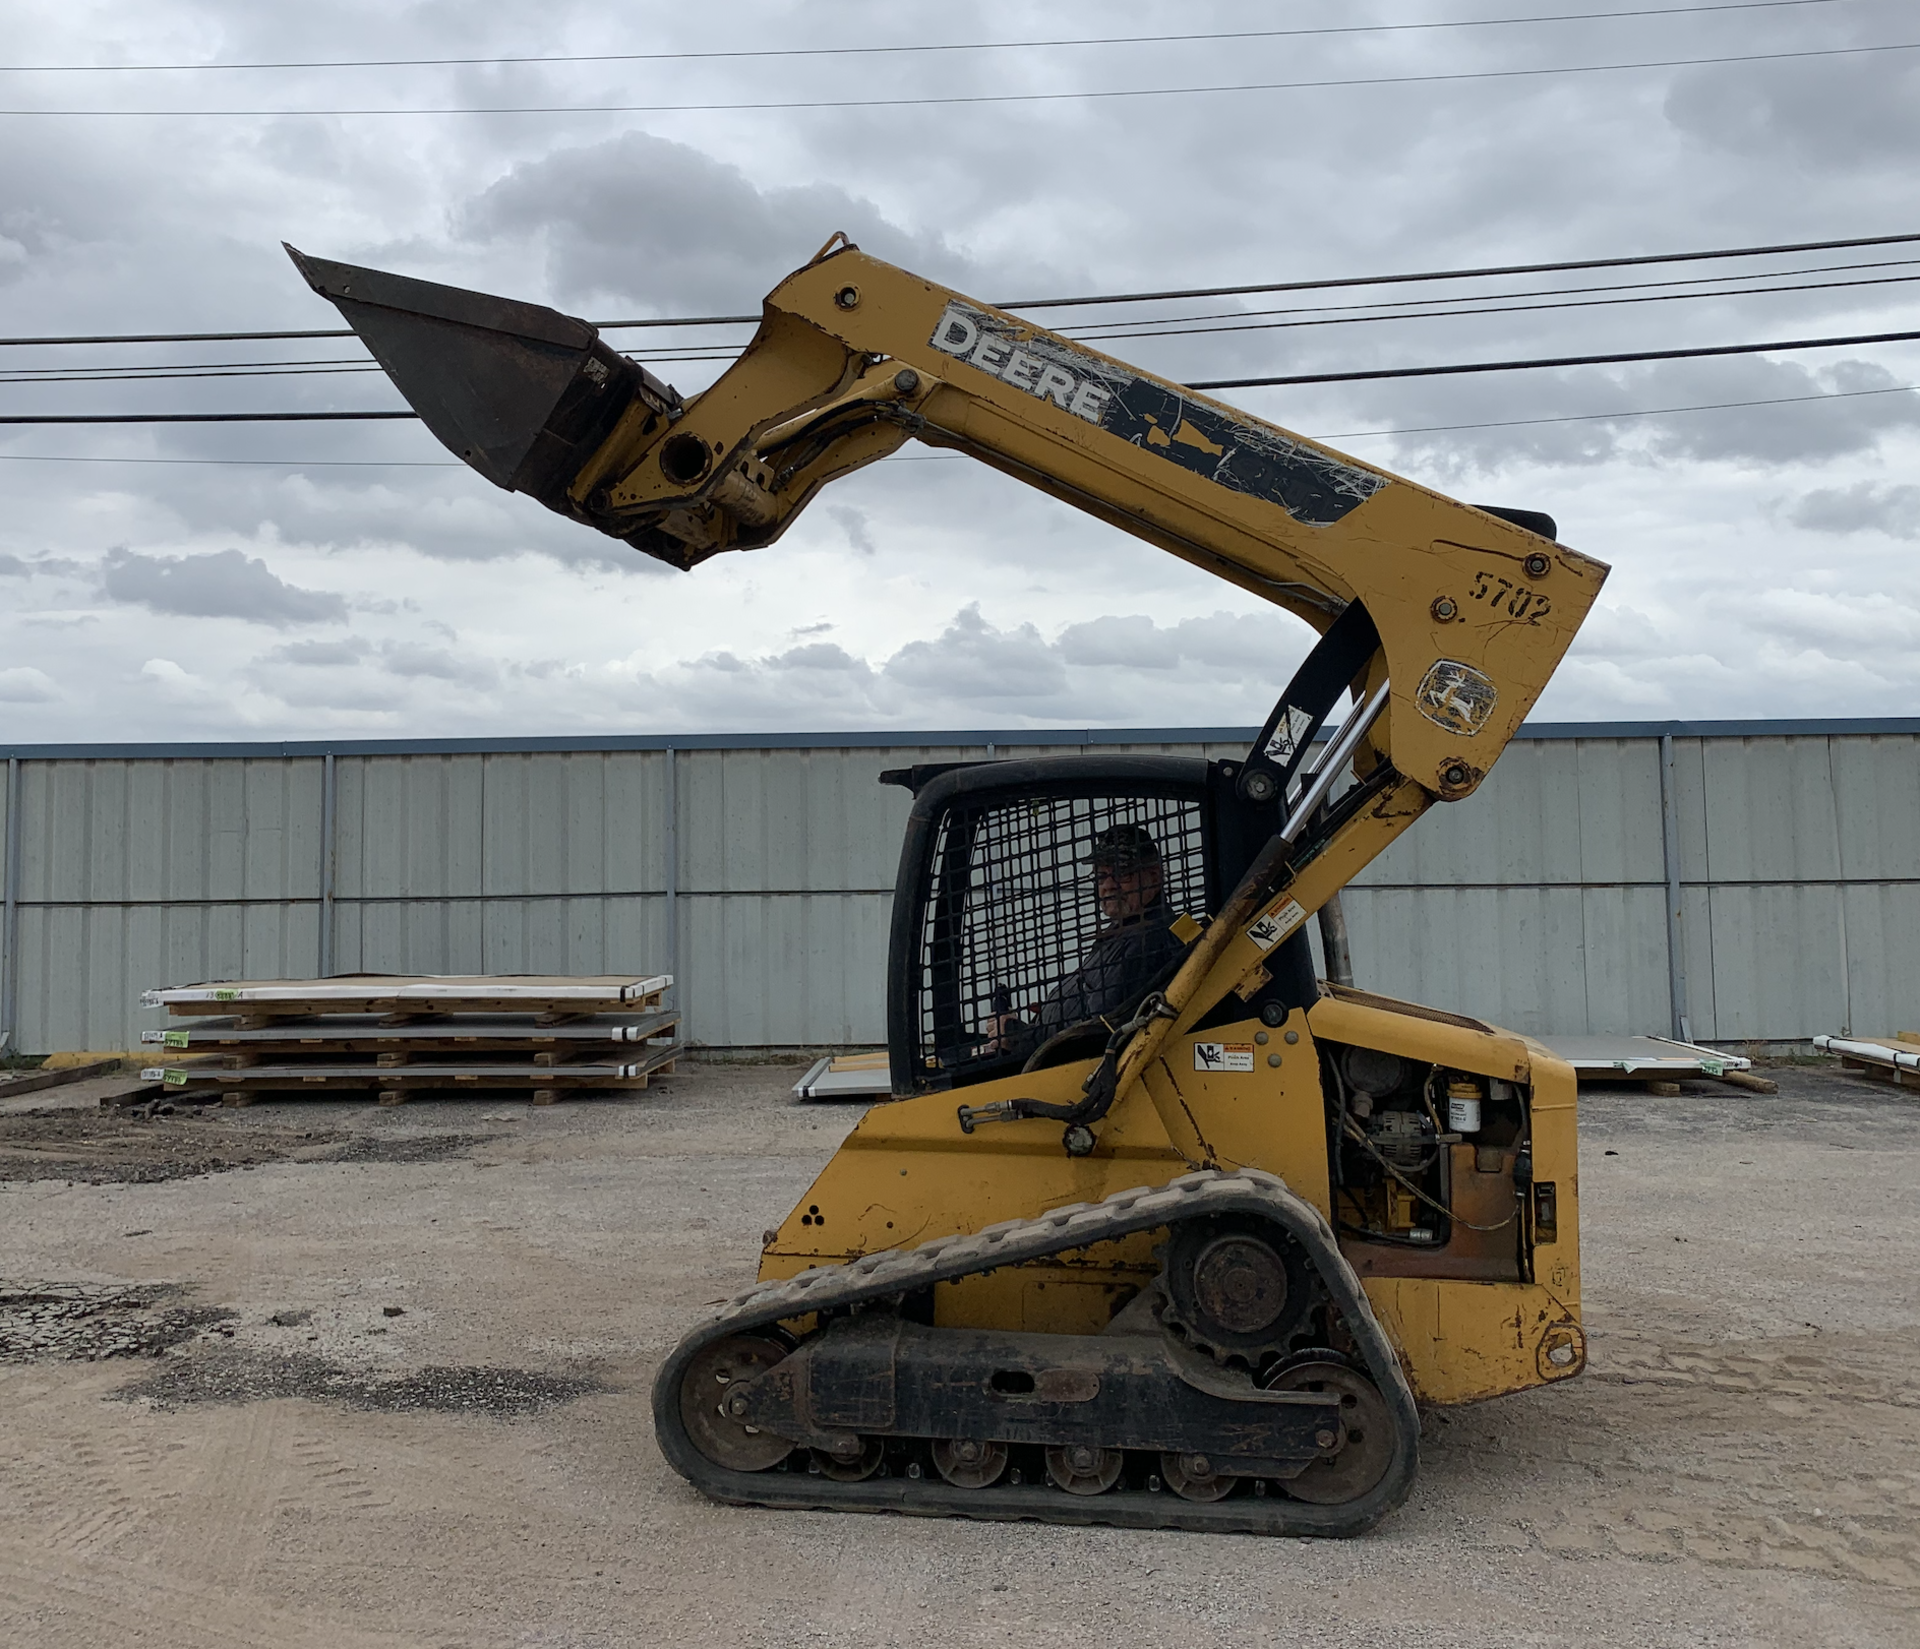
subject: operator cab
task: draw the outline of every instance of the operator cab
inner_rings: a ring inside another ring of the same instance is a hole
[[[896,1096],[959,1088],[1070,1060],[1096,1057],[1149,991],[1165,988],[1197,933],[1227,899],[1276,826],[1274,807],[1248,803],[1239,793],[1240,763],[1161,755],[1071,756],[926,766],[881,775],[915,792],[896,884],[890,949],[888,1002],[892,1089]],[[1251,1005],[1232,997],[1222,1008],[1237,1019],[1276,999],[1291,1010],[1319,996],[1304,929],[1272,953],[1269,985]]]

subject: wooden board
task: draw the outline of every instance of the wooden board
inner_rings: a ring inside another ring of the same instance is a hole
[[[145,1007],[164,1007],[174,1016],[229,1016],[240,1013],[254,1018],[339,1013],[431,1015],[474,1012],[493,1013],[535,1012],[585,1014],[656,1007],[673,978],[658,974],[642,976],[418,976],[366,975],[300,980],[217,982],[144,991],[141,1000]]]
[[[462,1016],[454,1022],[440,1016],[398,1023],[374,1013],[291,1016],[258,1026],[233,1017],[209,1018],[183,1026],[142,1032],[142,1045],[194,1052],[252,1052],[289,1054],[384,1053],[457,1053],[480,1054],[544,1050],[606,1049],[609,1062],[617,1062],[621,1045],[642,1044],[676,1030],[680,1017],[677,1011],[598,1014],[542,1025],[535,1014]]]

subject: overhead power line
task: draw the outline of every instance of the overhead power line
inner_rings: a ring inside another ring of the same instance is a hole
[[[779,59],[951,53],[1338,36],[1514,26],[1827,6],[1852,0],[1728,0],[1724,3],[1514,17],[1175,34],[1045,38],[1003,41],[646,52],[376,59],[120,64],[0,64],[0,73],[103,73],[294,70],[411,67],[445,67]]]
[[[1184,386],[1196,390],[1303,385],[1397,379],[1685,359],[1856,346],[1920,340],[1920,330],[1815,339],[1805,339],[1661,350],[1439,365],[1434,366],[1203,381],[1195,381]]]
[[[1189,326],[1166,323],[1137,323],[1142,329],[1104,333],[1087,341],[1100,343],[1162,337],[1191,337],[1416,319],[1442,319],[1721,298],[1909,283],[1920,279],[1910,275],[1858,281],[1808,283],[1749,289],[1745,291],[1672,292],[1635,296],[1529,303],[1505,303],[1448,310],[1396,311],[1290,320],[1257,320],[1215,325]]]
[[[993,301],[993,307],[1012,311],[1212,298],[1559,273],[1798,254],[1920,243],[1920,232],[1878,236],[1539,263],[1391,273],[1229,286]],[[103,345],[161,343],[242,342],[345,338],[357,336],[351,329],[321,330],[69,335],[0,337],[0,347]],[[627,319],[592,322],[601,331],[648,328],[759,324],[760,315],[750,315]]]
[[[417,420],[420,415],[410,410],[370,410],[366,411],[312,411],[104,414],[39,415],[0,415],[0,425],[137,424],[294,422],[397,420]]]
[[[1664,290],[1684,287],[1719,286],[1726,289],[1713,295],[1736,296],[1751,288],[1737,289],[1733,284],[1797,276],[1914,267],[1920,259],[1908,257],[1789,270],[1761,270],[1742,273],[1714,273],[1704,277],[1624,282],[1607,285],[1529,289],[1482,294],[1449,294],[1431,297],[1396,296],[1380,303],[1351,302],[1266,309],[1241,309],[1154,318],[1152,324],[1196,324],[1204,321],[1257,319],[1261,317],[1343,312],[1410,306],[1455,305],[1482,297],[1488,301]],[[1121,319],[1072,323],[1074,336],[1089,340],[1114,329],[1150,324],[1138,316]]]
[[[1189,325],[1186,318],[1174,317],[1152,322],[1105,323],[1136,329],[1091,335],[1082,328],[1065,328],[1064,336],[1101,345],[1130,340],[1190,337],[1415,320],[1442,320],[1584,308],[1830,290],[1920,282],[1920,274],[1851,281],[1817,282],[1726,290],[1671,292],[1532,303],[1508,302],[1466,308],[1403,310],[1378,305],[1379,312],[1335,315],[1313,311],[1262,311],[1255,315],[1307,314],[1305,319],[1275,320],[1252,317],[1223,324]],[[296,361],[66,369],[40,368],[0,375],[0,385],[137,382],[195,379],[313,376],[380,372],[375,362],[347,360]],[[740,349],[719,345],[682,351],[643,351],[634,356],[656,366],[730,363],[740,357]],[[1633,292],[1632,286],[1592,290]],[[1191,317],[1212,322],[1223,317]]]
[[[1475,82],[1843,57],[1920,50],[1920,41],[1596,64],[1566,65],[1192,86],[906,96],[874,98],[769,100],[724,103],[513,105],[454,105],[416,108],[148,109],[108,108],[84,109],[0,108],[0,116],[33,117],[250,118],[333,118],[744,112],[792,112],[826,110],[1003,105],[1227,95],[1278,91]]]
[[[1302,385],[1628,363],[1857,346],[1920,340],[1920,330],[1810,339],[1785,340],[1677,349],[1326,373],[1191,382],[1182,387],[1195,390]],[[417,419],[419,415],[409,410],[332,412],[81,414],[59,415],[2,415],[0,425],[289,422]]]
[[[1369,437],[1541,426],[1576,422],[1605,421],[1757,407],[1845,400],[1864,397],[1914,393],[1920,386],[1909,385],[1857,391],[1841,391],[1803,396],[1773,397],[1717,403],[1703,403],[1668,407],[1431,426],[1414,426],[1383,430],[1340,432],[1314,437],[1318,441],[1328,442]]]
[[[1456,432],[1592,421],[1609,421],[1735,409],[1824,402],[1920,392],[1920,384],[1799,396],[1773,397],[1646,409],[1632,409],[1534,418],[1330,433],[1312,437],[1322,442],[1423,433]],[[257,459],[0,453],[0,462],[32,462],[177,466],[252,467],[298,470],[323,467],[360,468],[421,468],[464,469],[468,466],[453,460],[345,460]],[[933,455],[929,461],[960,461],[963,455]]]

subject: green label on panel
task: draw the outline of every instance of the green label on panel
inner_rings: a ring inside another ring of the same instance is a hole
[[[163,1033],[163,1045],[172,1048],[184,1048],[189,1046],[189,1032],[182,1030],[168,1030]]]
[[[168,1085],[185,1086],[188,1080],[188,1073],[183,1070],[167,1069],[164,1074],[163,1079],[164,1084]]]
[[[228,1001],[235,1000],[239,994],[235,989],[217,989],[213,994],[216,1001]]]

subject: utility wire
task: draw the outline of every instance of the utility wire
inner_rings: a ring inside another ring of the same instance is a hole
[[[1245,323],[1201,326],[1149,325],[1142,330],[1104,333],[1088,341],[1103,342],[1169,337],[1187,337],[1408,320],[1428,320],[1641,304],[1910,283],[1919,280],[1920,276],[1898,276],[1859,281],[1802,284],[1750,289],[1744,292],[1672,292],[1640,296],[1507,304],[1446,310],[1400,311],[1280,321],[1249,321]]]
[[[424,108],[172,109],[95,108],[91,109],[4,108],[0,117],[285,118],[437,117],[476,115],[570,115],[656,113],[776,112],[917,107],[950,107],[1171,98],[1296,90],[1474,82],[1842,57],[1920,50],[1920,41],[1613,63],[1478,70],[1272,82],[1040,92],[985,93],[849,99],[777,100],[725,103],[520,105],[462,105]]]
[[[1352,382],[1627,363],[1792,351],[1920,340],[1920,330],[1817,339],[1805,339],[1676,349],[1400,368],[1192,382],[1183,387],[1198,390]]]
[[[1485,295],[1489,301],[1562,296],[1576,297],[1617,292],[1657,291],[1694,286],[1723,286],[1719,296],[1741,296],[1743,291],[1730,284],[1796,276],[1914,267],[1920,259],[1907,258],[1822,266],[1790,271],[1766,270],[1675,279],[1512,291]],[[1437,297],[1399,297],[1377,304],[1346,303],[1263,309],[1244,309],[1197,314],[1072,323],[1071,336],[1091,340],[1109,329],[1150,324],[1180,325],[1216,320],[1243,320],[1274,316],[1329,314],[1393,307],[1452,305],[1475,300],[1479,294],[1453,294]]]
[[[0,415],[0,425],[129,424],[294,422],[396,420],[417,420],[420,415],[410,410],[373,410],[369,411],[329,411],[108,414],[36,415]]]
[[[1179,387],[1195,390],[1318,384],[1627,363],[1793,351],[1920,340],[1920,330],[1811,339],[1785,340],[1677,349],[1326,373],[1192,382]],[[0,425],[330,421],[417,419],[413,411],[353,411],[341,412],[199,413],[0,415]]]
[[[1012,310],[1094,306],[1130,302],[1167,301],[1540,274],[1548,274],[1850,249],[1920,242],[1920,233],[1887,236],[1595,259],[1430,271],[1191,289],[1002,301],[993,307]]]
[[[1188,326],[1185,318],[1172,317],[1156,322],[1106,323],[1140,328],[1091,336],[1082,327],[1065,329],[1064,336],[1094,343],[1170,337],[1185,337],[1408,320],[1433,320],[1629,304],[1746,296],[1920,282],[1920,275],[1878,277],[1857,281],[1823,282],[1717,291],[1659,292],[1648,295],[1539,303],[1505,303],[1484,307],[1393,312],[1392,306],[1379,306],[1388,312],[1330,316],[1310,311],[1269,311],[1265,314],[1304,313],[1311,318],[1287,321],[1250,320],[1224,325]],[[309,362],[202,363],[190,365],[76,369],[56,368],[23,369],[16,375],[0,375],[0,385],[27,384],[145,382],[181,379],[331,375],[380,371],[375,362],[341,359]],[[655,364],[709,364],[735,361],[741,352],[734,347],[716,345],[704,350],[642,352],[634,357]]]
[[[1501,18],[1179,34],[1034,39],[1007,41],[625,53],[229,63],[0,65],[0,73],[92,73],[292,70],[695,61],[922,54],[1339,36],[1703,14],[1832,5],[1844,0],[1731,0],[1727,3]]]
[[[1920,384],[1799,396],[1761,398],[1738,401],[1524,419],[1332,433],[1313,437],[1322,442],[1425,433],[1470,431],[1590,421],[1603,421],[1913,393],[1920,390]],[[32,462],[254,467],[302,469],[322,467],[467,469],[458,461],[336,460],[123,457],[115,455],[57,455],[0,453],[0,461]],[[896,455],[888,461],[960,461],[963,455]]]
[[[1239,296],[1636,267],[1920,243],[1920,232],[1880,236],[1542,263],[1409,272],[1205,288],[995,301],[991,306],[1005,311]],[[356,337],[351,329],[319,330],[0,337],[0,347],[275,341]],[[600,331],[705,325],[758,325],[761,315],[629,319],[592,322]]]
[[[1920,386],[1890,386],[1869,390],[1828,392],[1814,395],[1764,398],[1726,402],[1524,419],[1332,433],[1313,438],[1325,442],[1373,437],[1525,427],[1594,421],[1605,421],[1734,409],[1830,401],[1862,397],[1914,393]]]

